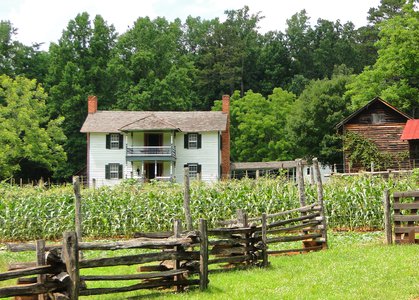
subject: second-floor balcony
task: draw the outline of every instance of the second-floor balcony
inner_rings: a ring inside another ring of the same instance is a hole
[[[127,161],[142,160],[176,160],[176,147],[174,146],[126,146],[126,151]]]

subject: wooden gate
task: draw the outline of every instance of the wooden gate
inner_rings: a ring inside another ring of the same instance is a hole
[[[419,239],[415,237],[419,232],[419,191],[408,191],[406,192],[394,192],[393,195],[394,202],[393,209],[394,213],[393,217],[394,223],[394,235],[396,244],[409,243],[415,243],[419,244]],[[390,202],[390,198],[387,193],[384,198],[386,234],[387,236],[387,243],[392,244],[392,228],[390,220],[391,216]]]

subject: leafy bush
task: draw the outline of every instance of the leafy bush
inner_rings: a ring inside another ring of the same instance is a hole
[[[404,161],[409,158],[409,152],[405,151],[395,154],[387,152],[379,151],[378,147],[372,140],[354,132],[347,132],[344,137],[344,150],[347,151],[347,154],[349,161],[352,166],[359,166],[364,169],[369,169],[372,162],[377,169],[384,169],[384,170],[397,165],[399,166]]]

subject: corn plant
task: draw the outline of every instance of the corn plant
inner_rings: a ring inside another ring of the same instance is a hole
[[[82,190],[82,223],[84,236],[95,238],[129,236],[138,231],[169,231],[175,218],[184,219],[183,208],[183,187],[177,184],[158,182],[143,185],[128,181],[115,187],[106,187]],[[55,186],[47,189],[40,187],[19,187],[0,183],[0,240],[31,240],[39,238],[53,239],[61,237],[62,232],[74,228],[74,198],[72,188]],[[195,181],[191,183],[191,212],[196,228],[199,218],[207,219],[211,227],[216,226],[217,221],[233,218],[238,208],[243,209],[251,216],[260,216],[262,212],[272,213],[299,207],[298,193],[295,183],[279,178],[262,178],[256,181],[249,179],[222,181],[209,184]],[[382,196],[385,189],[404,191],[418,188],[418,183],[415,177],[385,179],[366,175],[356,177],[332,178],[324,187],[324,200],[329,227],[337,229],[382,229],[383,217]],[[306,185],[307,203],[314,203],[317,198],[315,185]]]

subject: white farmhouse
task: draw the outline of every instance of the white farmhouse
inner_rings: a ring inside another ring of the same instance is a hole
[[[215,181],[221,178],[228,178],[230,171],[229,103],[229,96],[225,95],[223,99],[223,111],[198,111],[188,112],[166,111],[97,111],[97,96],[88,96],[88,115],[80,131],[87,134],[87,175],[90,186],[95,182],[96,186],[113,185],[126,178],[134,178],[142,180],[169,180],[179,182],[183,182],[184,168],[189,166],[189,174],[190,178],[200,177],[202,181]]]

